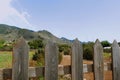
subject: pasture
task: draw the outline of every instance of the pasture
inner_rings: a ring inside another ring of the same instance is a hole
[[[0,68],[11,68],[12,66],[12,51],[0,51]],[[32,57],[35,52],[35,50],[33,50],[29,52],[29,58],[30,66],[32,66],[33,65],[34,67],[34,63],[32,63],[33,61],[32,62]]]

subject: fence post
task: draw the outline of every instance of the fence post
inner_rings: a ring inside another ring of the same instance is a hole
[[[18,41],[13,48],[13,59],[12,74],[12,80],[28,80],[28,59],[29,61],[28,57],[29,49],[28,45],[22,36]]]
[[[116,40],[115,39],[112,45],[112,60],[113,74],[113,80],[120,80],[120,48]]]
[[[104,80],[104,69],[103,56],[103,48],[99,40],[97,39],[94,46],[94,76],[95,80]]]
[[[58,80],[58,49],[55,43],[49,41],[46,46],[45,49],[45,80]]]
[[[72,80],[83,80],[83,48],[81,43],[80,45],[80,43],[77,39],[73,42],[72,49],[72,62],[71,60],[72,64]]]

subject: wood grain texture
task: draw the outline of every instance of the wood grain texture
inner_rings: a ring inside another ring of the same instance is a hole
[[[0,80],[3,80],[3,69],[1,69],[0,72]]]
[[[120,80],[120,49],[118,44],[116,40],[115,39],[112,45],[112,60],[113,66],[112,64],[113,70],[113,80]]]
[[[58,80],[58,49],[55,43],[49,41],[46,46],[45,49],[45,80]]]
[[[81,42],[76,39],[73,43],[72,48],[72,62],[71,60],[72,64],[72,68],[71,66],[72,70],[72,80],[83,80],[83,49],[82,44],[79,43]]]
[[[28,63],[29,57],[28,59],[29,49],[28,45],[22,36],[18,41],[13,48],[13,59],[12,74],[12,80],[28,80],[28,66],[29,68]]]
[[[35,77],[44,76],[44,71],[45,71],[45,68],[44,67],[29,67],[29,78],[33,78],[34,77],[35,78]],[[7,80],[7,79],[12,79],[12,69],[11,68],[7,68],[7,69],[0,69],[0,80]],[[59,68],[62,67],[62,69],[59,69],[58,73],[59,73],[59,75],[71,74],[71,66],[69,65],[69,66],[59,66]],[[94,71],[93,64],[85,64],[87,67],[83,67],[83,73],[93,72]],[[106,63],[104,66],[107,67],[107,69],[105,69],[105,71],[111,71],[112,69],[111,63]],[[61,74],[62,71],[62,74]],[[87,68],[87,69],[86,69]],[[87,70],[87,71],[86,70]]]
[[[104,67],[103,64],[104,66],[103,59],[103,48],[99,40],[97,39],[94,46],[94,79],[97,80],[104,80]]]

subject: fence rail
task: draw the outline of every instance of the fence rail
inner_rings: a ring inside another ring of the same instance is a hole
[[[39,77],[40,76],[44,76],[45,70],[45,68],[43,67],[29,67],[29,72],[28,70],[29,74],[28,72],[29,76],[29,78]],[[10,68],[8,69],[0,69],[0,73],[1,71],[0,76],[1,77],[0,80],[12,79],[12,69]],[[72,74],[71,73],[71,66],[70,65],[66,66],[60,65],[58,67],[58,75]],[[94,72],[94,69],[93,64],[84,64],[83,67],[83,73],[92,72]],[[104,66],[105,67],[104,70],[107,71],[111,71],[112,70],[112,66],[111,65],[113,64],[109,63],[105,63]]]
[[[113,78],[113,80],[120,80],[120,60],[119,62],[120,56],[120,49],[118,44],[117,41],[114,41],[112,45],[112,63],[104,63],[103,60],[103,49],[102,45],[101,45],[99,40],[96,40],[94,47],[94,59],[93,64],[83,64],[83,50],[82,45],[77,39],[73,42],[72,49],[72,56],[71,60],[72,64],[71,66],[65,66],[59,65],[58,67],[58,48],[55,43],[49,41],[45,48],[45,67],[28,67],[29,60],[28,57],[29,48],[28,45],[24,39],[25,38],[20,38],[18,42],[16,44],[13,49],[13,67],[9,69],[0,69],[0,80],[5,80],[9,79],[16,80],[29,80],[29,78],[34,77],[44,76],[45,78],[45,80],[56,80],[58,79],[58,75],[71,74],[72,78],[70,79],[75,80],[83,80],[83,73],[92,72],[94,73],[94,79],[97,80],[104,80],[104,71],[111,70],[112,70]]]

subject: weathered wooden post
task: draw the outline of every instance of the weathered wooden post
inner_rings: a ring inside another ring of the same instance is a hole
[[[58,49],[55,43],[49,41],[45,48],[45,80],[58,80]]]
[[[77,39],[73,42],[72,49],[72,59],[71,63],[72,61],[72,67],[71,65],[72,69],[72,80],[83,80],[83,48],[81,43],[80,45],[80,43]]]
[[[94,76],[95,80],[104,80],[104,69],[103,56],[103,48],[99,40],[97,39],[94,46]]]
[[[13,49],[13,59],[12,74],[12,80],[28,80],[29,79],[28,76],[28,66],[29,68],[28,64],[29,58],[28,57],[29,53],[28,55],[29,51],[29,49],[28,45],[22,36],[15,45]]]
[[[113,73],[112,71],[113,76],[113,80],[120,80],[120,48],[116,40],[115,39],[112,45],[112,63]]]

